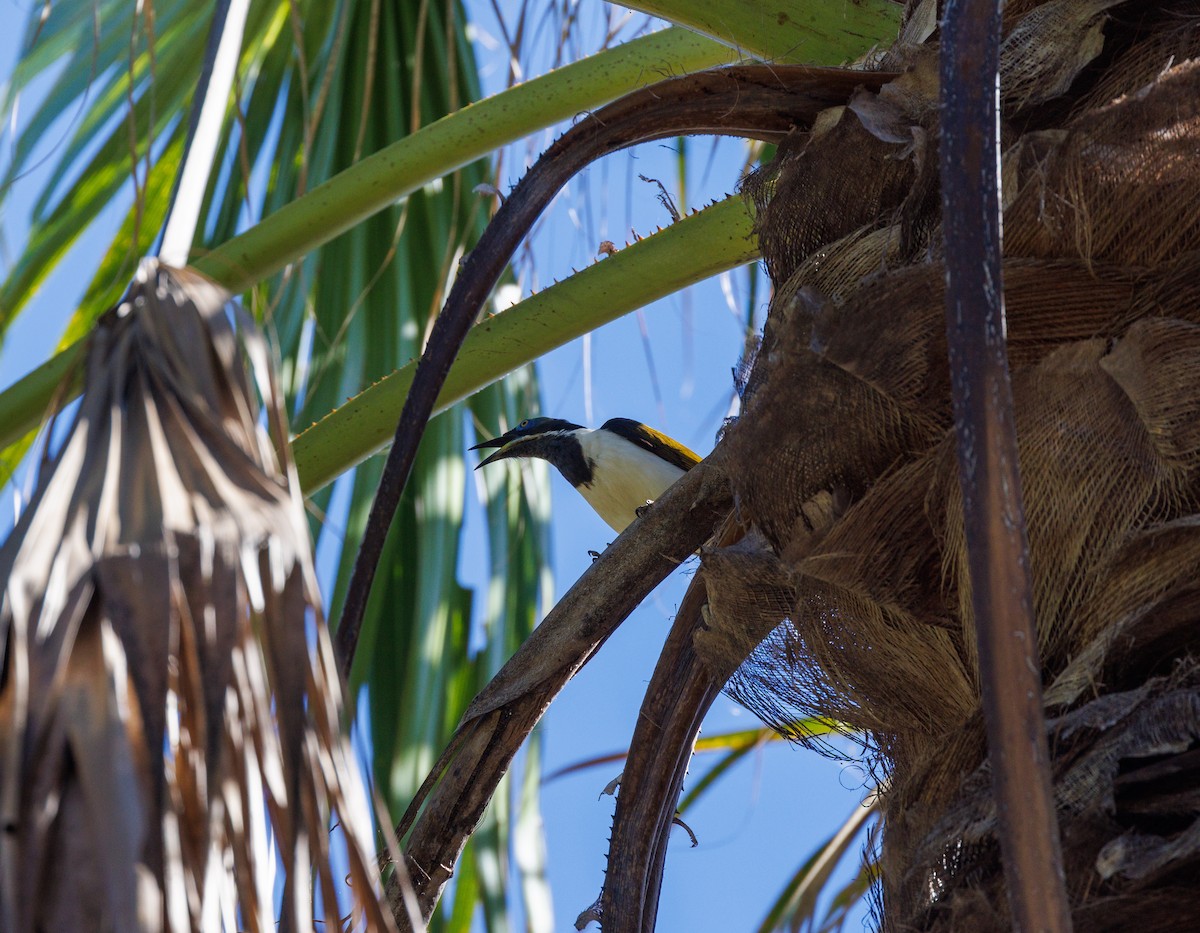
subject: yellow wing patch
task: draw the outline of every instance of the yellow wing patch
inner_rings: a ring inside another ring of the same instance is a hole
[[[603,429],[610,431],[649,451],[669,463],[685,471],[689,470],[699,462],[701,458],[685,446],[666,435],[637,421],[623,418],[613,418],[604,424]]]

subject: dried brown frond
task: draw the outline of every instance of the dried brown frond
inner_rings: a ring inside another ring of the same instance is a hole
[[[343,870],[349,873],[353,928],[391,929],[391,916],[380,909],[369,845],[368,809],[340,726],[341,690],[318,600],[306,521],[290,464],[281,461],[262,424],[258,396],[277,444],[288,438],[263,341],[245,320],[235,329],[225,293],[196,274],[145,261],[123,301],[101,319],[88,348],[85,393],[60,447],[0,556],[4,588],[0,625],[0,925],[4,930],[274,930],[276,923],[274,864],[284,869],[282,919],[291,930],[342,929]],[[345,849],[344,869],[334,870],[333,847]]]

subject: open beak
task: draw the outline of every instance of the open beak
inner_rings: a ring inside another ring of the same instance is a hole
[[[500,437],[475,444],[468,449],[475,450],[494,448],[499,448],[496,452],[482,460],[474,469],[478,469],[488,464],[516,455],[516,450],[520,445],[520,438],[513,438],[513,432],[508,432]]]

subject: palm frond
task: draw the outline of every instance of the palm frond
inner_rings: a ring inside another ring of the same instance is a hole
[[[224,293],[205,279],[146,260],[125,299],[103,318],[89,344],[85,395],[53,461],[46,466],[33,501],[0,554],[5,586],[0,612],[0,806],[7,831],[0,842],[0,912],[7,930],[115,928],[181,931],[214,926],[268,930],[275,926],[272,837],[284,872],[282,912],[294,930],[312,927],[314,903],[328,926],[340,925],[339,875],[332,857],[331,820],[345,841],[356,921],[389,930],[392,918],[378,907],[365,800],[340,727],[340,689],[321,613],[307,531],[293,471],[274,452],[288,434],[263,343],[244,321],[240,337],[230,324]],[[261,428],[255,390],[262,394],[274,439]],[[252,367],[256,385],[246,379],[242,354]]]
[[[250,11],[234,105],[228,115],[219,168],[208,186],[197,253],[228,240],[339,173],[479,96],[478,82],[461,6],[450,0],[393,5],[353,0],[343,4],[254,3]],[[9,273],[3,306],[9,321],[101,208],[124,198],[124,219],[67,327],[64,343],[81,338],[118,294],[159,225],[182,145],[184,112],[198,66],[205,16],[179,2],[156,5],[153,43],[125,0],[102,0],[94,11],[101,28],[92,41],[93,5],[78,0],[54,4],[44,25],[30,25],[27,52],[10,86],[16,95],[65,54],[54,88],[15,136],[9,179],[16,180],[51,142],[55,115],[75,109],[79,116],[52,154],[54,178],[37,197],[32,246]],[[426,154],[424,174],[398,202],[256,288],[250,302],[279,347],[285,408],[302,427],[414,357],[457,260],[480,230],[487,204],[471,190],[489,177],[482,162],[430,185],[447,163],[443,145]],[[439,746],[484,676],[470,640],[471,598],[455,579],[465,478],[462,462],[464,414],[449,413],[419,464],[421,491],[406,501],[387,555],[394,574],[384,598],[373,606],[371,646],[354,678],[355,696],[369,706],[378,786],[389,807],[403,807],[420,776],[414,772]],[[520,560],[497,561],[492,590],[502,598],[486,619],[491,668],[535,622],[544,593],[546,541],[543,512],[537,519],[497,534],[519,544]],[[359,516],[374,490],[378,470],[368,461],[348,481],[348,504],[312,527],[324,547],[350,558],[361,532]],[[528,370],[484,390],[474,403],[477,411],[522,416],[537,408],[537,383]],[[519,503],[525,488],[546,499],[545,474],[496,493]],[[312,500],[313,512],[324,517],[332,502],[332,488]],[[128,177],[135,152],[142,187],[132,199]],[[336,613],[344,586],[333,573],[329,606]],[[10,469],[27,448],[21,444],[4,455]],[[437,656],[444,666],[436,671],[420,659]]]
[[[787,883],[776,902],[772,905],[759,928],[759,933],[771,933],[782,930],[794,931],[815,929],[817,924],[818,899],[825,889],[831,875],[869,819],[877,814],[876,804],[872,803],[855,808],[842,826],[810,855]],[[864,895],[866,890],[858,879],[865,876],[869,885],[870,872],[865,868],[841,892],[843,903],[832,905],[833,909],[823,922],[822,929],[829,923],[836,923],[836,917],[843,916],[850,906]]]

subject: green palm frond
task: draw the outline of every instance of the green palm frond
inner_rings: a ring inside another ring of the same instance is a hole
[[[459,4],[442,0],[397,4],[352,2],[252,4],[235,100],[201,220],[197,256],[364,158],[479,96],[475,67]],[[60,69],[49,91],[16,136],[2,191],[8,191],[47,145],[58,114],[78,112],[65,141],[53,150],[53,178],[36,197],[29,242],[0,285],[1,325],[10,323],[87,226],[111,203],[124,203],[124,218],[65,330],[64,344],[86,335],[100,310],[114,301],[159,228],[181,152],[186,110],[199,66],[208,11],[178,1],[154,6],[153,38],[125,0],[105,0],[94,10],[101,31],[93,42],[92,3],[55,3],[45,23],[30,23],[24,56],[8,87],[10,96],[26,91],[52,65]],[[456,261],[486,221],[486,203],[471,190],[489,178],[483,162],[421,188],[255,288],[250,303],[278,344],[287,409],[298,426],[306,424],[414,357]],[[355,686],[366,685],[379,790],[390,808],[400,807],[495,661],[481,661],[468,641],[472,597],[455,580],[464,489],[464,413],[446,414],[423,448],[414,490],[397,521],[390,546],[391,579],[375,604]],[[537,533],[520,535],[516,525],[498,524],[491,547],[519,548],[520,560],[496,560],[491,588],[501,599],[488,616],[488,642],[495,657],[509,651],[536,620],[546,572],[544,516],[528,516]],[[314,533],[341,535],[343,564],[351,558],[378,471],[369,462],[350,478],[347,510],[327,526],[313,519]],[[537,387],[531,371],[488,387],[473,403],[481,420],[537,409]],[[507,859],[506,831],[493,838],[494,859]],[[331,489],[312,500],[317,516],[329,509]],[[518,488],[497,493],[496,501],[524,501]],[[330,595],[333,614],[342,588],[338,572]],[[521,483],[540,482],[537,499],[547,496],[544,475]],[[137,191],[129,184],[136,161]]]
[[[877,813],[876,801],[855,807],[843,825],[809,856],[788,882],[760,925],[758,933],[772,933],[785,930],[797,933],[801,930],[817,930],[819,899],[823,894],[834,870],[850,849],[862,829]],[[849,883],[836,893],[819,926],[821,931],[838,929],[852,907],[867,894],[873,879],[872,868],[865,864]]]

